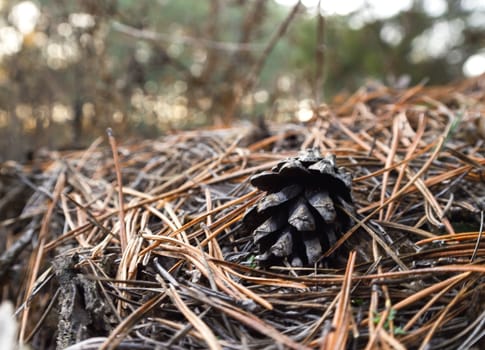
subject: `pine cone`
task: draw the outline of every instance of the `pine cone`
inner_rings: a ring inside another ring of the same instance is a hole
[[[266,171],[251,177],[251,184],[261,190],[267,192],[266,196],[256,205],[249,210],[243,219],[243,225],[254,233],[254,241],[259,247],[259,254],[256,258],[262,265],[281,264],[286,258],[294,266],[314,265],[324,252],[330,248],[352,224],[352,220],[342,209],[353,211],[353,203],[351,195],[352,175],[335,166],[335,156],[331,155],[323,157],[317,149],[308,149],[301,152],[298,156],[281,162],[270,171]]]

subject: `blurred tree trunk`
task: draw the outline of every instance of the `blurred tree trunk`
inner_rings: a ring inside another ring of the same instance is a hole
[[[241,93],[242,85],[248,73],[255,61],[255,58],[249,50],[237,50],[229,60],[213,98],[213,103],[212,114],[218,121],[224,125],[231,125],[235,117],[237,112],[234,107]],[[246,14],[241,24],[240,31],[240,38],[238,42],[241,44],[248,44],[253,40],[263,24],[266,14],[267,0],[256,0],[251,8]],[[239,6],[247,6],[247,3],[243,2]]]

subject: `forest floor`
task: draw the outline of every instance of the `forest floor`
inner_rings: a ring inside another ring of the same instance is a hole
[[[13,302],[19,341],[36,349],[164,349],[316,349],[477,349],[485,347],[485,241],[482,237],[485,205],[485,77],[439,87],[415,87],[405,90],[363,88],[338,105],[320,106],[310,122],[247,127],[181,132],[154,140],[125,144],[111,136],[81,151],[45,153],[30,164],[7,162],[0,165],[0,212],[2,300]],[[241,220],[248,209],[259,203],[265,194],[251,185],[249,178],[310,147],[336,156],[337,165],[352,174],[353,224],[314,266],[296,267],[286,262],[279,266],[259,266],[256,257],[260,253],[251,233],[241,228]]]

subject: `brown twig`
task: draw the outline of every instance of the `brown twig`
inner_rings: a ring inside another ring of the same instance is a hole
[[[119,213],[118,211],[120,226],[120,234],[119,234],[121,245],[120,245],[122,254],[125,250],[127,245],[127,238],[125,224],[125,213],[123,193],[122,188],[123,184],[120,165],[118,155],[118,151],[115,137],[114,137],[112,129],[108,127],[107,131],[110,147],[111,147],[117,180],[118,188],[118,193]]]

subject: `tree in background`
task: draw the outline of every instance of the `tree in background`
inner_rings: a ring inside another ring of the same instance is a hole
[[[403,83],[400,77],[407,76],[411,85],[427,79],[431,85],[463,77],[463,64],[471,55],[478,54],[484,45],[485,7],[475,0],[439,1],[414,0],[408,7],[384,16],[368,2],[343,16],[323,11],[325,18],[315,16],[315,9],[303,7],[284,7],[271,0],[185,0],[181,1],[83,0],[64,2],[49,0],[20,2],[5,0],[0,4],[0,134],[1,160],[12,158],[21,159],[30,150],[41,146],[68,147],[85,145],[111,125],[119,134],[151,137],[172,129],[214,124],[228,124],[239,118],[252,118],[260,113],[278,120],[292,119],[303,101],[325,96],[326,100],[341,90],[353,91],[370,77],[392,84]],[[442,5],[432,8],[431,3]]]

